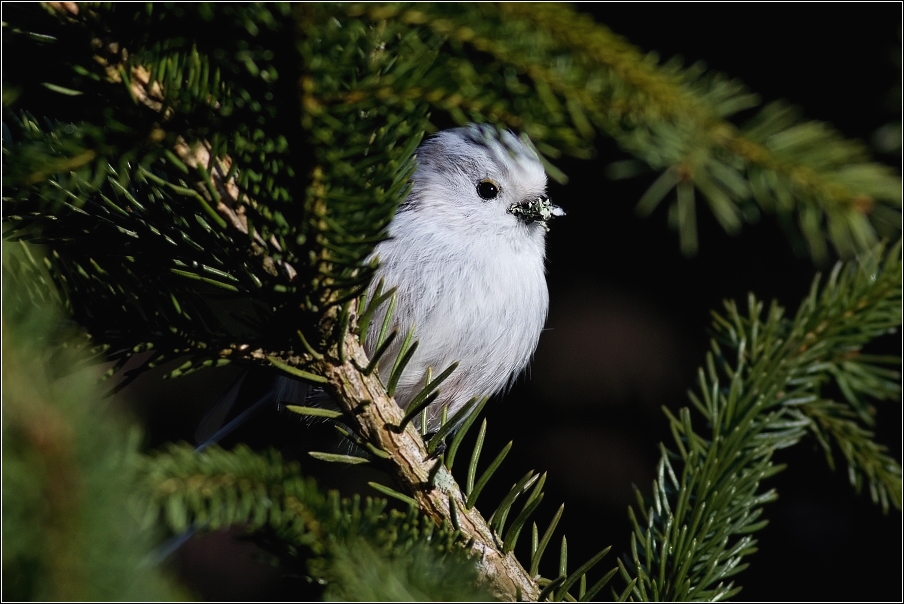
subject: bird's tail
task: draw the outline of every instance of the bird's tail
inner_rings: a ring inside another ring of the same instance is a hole
[[[257,369],[249,369],[241,374],[211,409],[201,422],[195,434],[195,440],[199,443],[196,450],[201,451],[207,447],[220,441],[267,407],[278,409],[286,405],[335,407],[328,395],[321,388],[291,377],[274,374],[273,370]]]

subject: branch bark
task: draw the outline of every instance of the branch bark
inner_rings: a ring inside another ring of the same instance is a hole
[[[350,330],[344,337],[345,362],[341,361],[335,347],[323,358],[308,365],[305,369],[326,377],[330,381],[326,388],[347,414],[354,419],[358,434],[389,455],[388,464],[396,480],[408,494],[416,500],[419,508],[438,523],[451,522],[452,514],[449,506],[454,506],[459,527],[465,539],[473,541],[472,549],[478,557],[478,564],[496,597],[506,601],[536,601],[540,591],[537,584],[511,552],[503,553],[500,541],[476,507],[466,508],[464,494],[440,459],[431,459],[422,437],[411,422],[402,430],[397,430],[403,419],[403,411],[387,393],[376,372],[366,377],[359,368],[367,365],[368,359],[356,335]]]

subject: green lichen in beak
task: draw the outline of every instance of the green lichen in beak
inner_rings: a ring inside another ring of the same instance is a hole
[[[539,223],[548,231],[548,221],[555,217],[564,216],[565,212],[560,207],[553,204],[545,194],[539,197],[512,204],[508,209],[509,213],[521,219],[527,223]]]

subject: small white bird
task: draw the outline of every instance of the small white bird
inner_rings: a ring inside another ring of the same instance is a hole
[[[429,366],[435,375],[457,361],[458,367],[441,386],[439,397],[429,406],[428,431],[437,430],[445,406],[450,417],[473,397],[494,394],[506,388],[526,366],[537,345],[547,315],[548,297],[544,264],[547,221],[565,213],[546,197],[547,176],[538,156],[528,143],[488,125],[472,125],[440,132],[423,143],[416,152],[417,165],[409,195],[401,205],[389,227],[389,238],[377,245],[373,253],[380,263],[370,292],[382,278],[385,289],[396,288],[397,300],[390,324],[402,336],[412,327],[419,345],[398,382],[395,398],[404,409],[424,386]],[[364,347],[369,354],[373,354],[383,317],[372,320]],[[384,358],[395,359],[404,338],[398,336]],[[379,374],[386,383],[393,362],[382,362]]]
[[[488,125],[471,125],[438,133],[418,147],[412,188],[389,226],[389,238],[378,244],[369,259],[378,258],[379,265],[369,291],[370,295],[381,280],[385,291],[395,287],[397,299],[389,328],[399,334],[386,352],[380,367],[380,377],[386,383],[409,328],[419,345],[396,384],[395,399],[404,409],[424,387],[429,367],[435,376],[457,361],[459,367],[439,386],[439,396],[429,405],[427,432],[438,430],[445,407],[449,418],[473,397],[495,394],[507,387],[529,362],[538,342],[548,311],[548,292],[545,277],[545,238],[550,218],[565,214],[545,196],[547,178],[540,159],[528,142]],[[272,404],[321,404],[326,395],[290,377],[278,376],[272,381],[267,393],[246,411],[210,436],[221,425],[245,378],[241,378],[202,423],[197,436],[201,449],[222,438],[258,410]],[[365,339],[365,351],[373,355],[387,306],[376,312]]]

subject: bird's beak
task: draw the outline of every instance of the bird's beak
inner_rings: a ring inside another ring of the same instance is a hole
[[[539,223],[548,230],[548,221],[555,217],[565,216],[567,214],[558,206],[553,204],[545,194],[535,198],[529,198],[517,203],[513,203],[508,209],[509,213],[521,219],[527,223]]]

